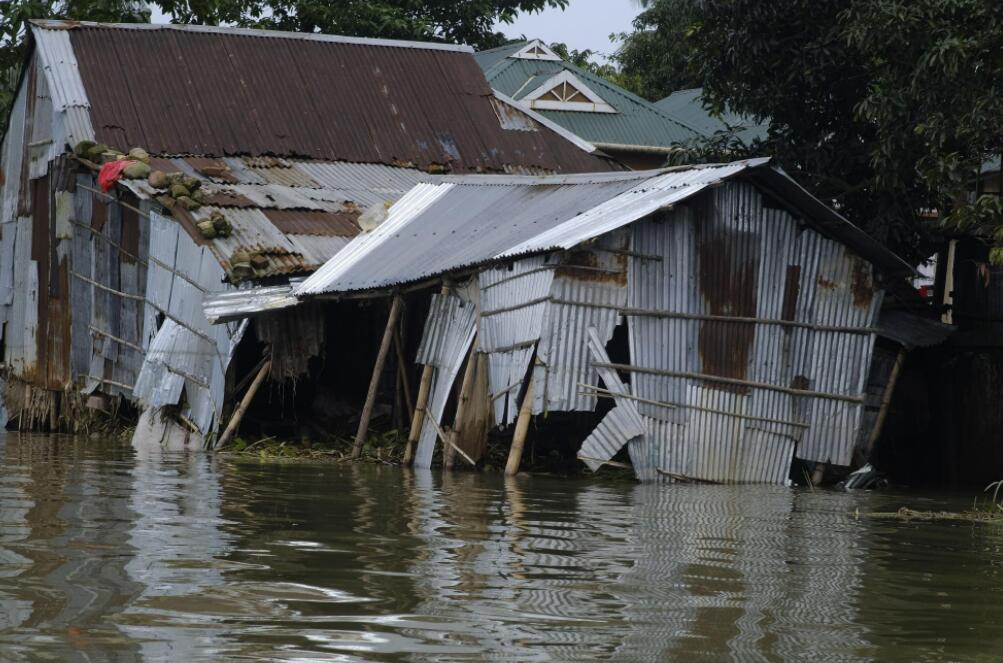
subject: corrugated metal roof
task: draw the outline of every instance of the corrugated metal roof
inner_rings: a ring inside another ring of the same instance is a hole
[[[659,109],[653,104],[602,78],[562,61],[513,58],[509,57],[523,48],[527,42],[521,42],[475,54],[491,86],[518,101],[555,75],[563,71],[571,72],[586,84],[607,103],[616,109],[617,113],[601,113],[536,109],[540,114],[592,143],[668,148],[698,137],[704,132],[672,114]]]
[[[747,144],[751,144],[755,139],[764,139],[768,136],[769,122],[757,122],[752,118],[734,113],[726,110],[720,117],[712,115],[704,106],[701,98],[702,88],[675,91],[670,95],[654,103],[656,108],[675,117],[705,134],[710,135],[723,131],[727,131],[729,127],[735,128],[737,137]]]
[[[123,149],[140,145],[153,154],[193,154],[205,156],[266,155],[425,167],[445,164],[455,172],[504,171],[511,166],[542,168],[552,172],[585,172],[615,168],[607,159],[592,155],[538,123],[536,132],[504,129],[494,109],[492,91],[468,49],[425,44],[211,27],[37,21],[31,26],[36,41],[48,50],[62,44],[62,55],[75,57],[75,65],[65,64],[48,71],[69,100],[90,106],[90,118],[96,140]]]
[[[532,178],[508,178],[448,177],[442,183],[418,185],[390,209],[389,218],[373,232],[362,234],[300,286],[297,295],[368,290],[412,282],[462,268],[531,253],[568,248],[621,227],[654,212],[691,197],[708,186],[742,175],[769,184],[770,189],[824,234],[845,243],[885,271],[896,273],[907,272],[911,269],[896,256],[805,191],[782,172],[768,166],[765,158],[728,164],[621,174]]]
[[[250,164],[242,159],[230,158],[220,161],[231,168],[222,175],[208,178],[198,170],[212,160],[187,157],[153,159],[153,167],[169,172],[195,174],[203,180],[207,203],[194,213],[175,208],[174,213],[197,242],[210,246],[231,279],[236,280],[229,259],[236,250],[259,252],[269,258],[269,265],[257,277],[308,272],[323,264],[343,248],[358,231],[356,219],[366,207],[396,200],[415,184],[424,180],[440,181],[440,177],[413,170],[375,164],[356,164],[294,160],[257,160]],[[195,228],[196,222],[208,218],[215,211],[221,212],[233,227],[233,234],[226,238],[204,239]],[[143,199],[155,199],[163,193],[152,188],[146,180],[123,180],[121,184]],[[310,182],[310,186],[276,184],[275,172],[286,172],[288,181]]]

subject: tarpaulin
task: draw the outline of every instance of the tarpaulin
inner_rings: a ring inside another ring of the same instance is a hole
[[[101,190],[105,192],[109,191],[122,176],[122,171],[129,165],[137,162],[133,160],[122,159],[110,162],[103,165],[99,173],[99,182]]]

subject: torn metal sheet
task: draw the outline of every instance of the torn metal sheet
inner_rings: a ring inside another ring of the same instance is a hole
[[[475,306],[454,295],[434,295],[419,352],[419,363],[435,366],[427,410],[416,449],[414,467],[430,468],[437,438],[437,427],[441,428],[441,418],[461,366],[469,351],[476,333],[476,323]]]
[[[504,426],[515,420],[518,412],[517,397],[526,375],[536,342],[539,340],[556,267],[555,261],[545,255],[517,261],[509,265],[485,269],[478,275],[481,306],[479,322],[478,351],[487,353],[489,366],[488,379],[496,426]]]
[[[616,405],[603,419],[597,427],[582,444],[578,455],[594,472],[606,462],[610,460],[626,444],[637,441],[646,431],[646,426],[627,388],[614,370],[600,366],[597,371],[602,378],[605,388],[614,399]],[[610,364],[610,359],[605,349],[605,343],[599,330],[591,325],[586,331],[588,351],[592,362],[600,364]],[[580,385],[587,388],[589,384]]]
[[[291,294],[297,282],[292,279],[289,284],[275,286],[249,287],[206,295],[203,301],[203,311],[211,324],[233,321],[252,315],[287,308],[298,304],[299,300]]]
[[[645,428],[637,423],[637,419],[619,406],[609,411],[581,445],[578,456],[592,471],[596,471],[608,461],[612,459],[623,446],[645,434]]]

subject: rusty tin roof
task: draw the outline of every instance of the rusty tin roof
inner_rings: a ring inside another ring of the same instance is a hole
[[[140,145],[153,154],[217,156],[264,155],[429,168],[445,167],[452,172],[508,172],[519,171],[582,172],[614,169],[612,162],[589,152],[526,113],[526,122],[516,123],[498,113],[497,100],[469,49],[436,43],[403,42],[200,26],[34,21],[33,36],[43,52],[53,51],[46,43],[69,41],[69,55],[77,66],[53,66],[48,75],[73,79],[73,85],[55,87],[78,90],[78,106],[88,109],[95,140],[123,149]]]

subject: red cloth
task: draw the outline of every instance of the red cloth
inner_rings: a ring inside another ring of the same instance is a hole
[[[105,192],[109,191],[122,176],[122,171],[129,165],[137,162],[133,160],[117,160],[105,164],[101,167],[98,178],[101,190]]]

